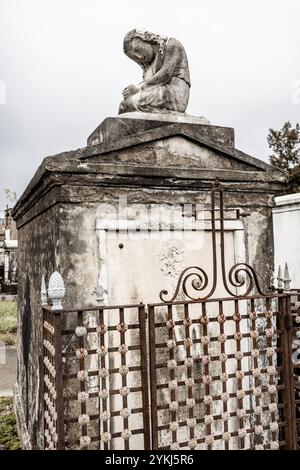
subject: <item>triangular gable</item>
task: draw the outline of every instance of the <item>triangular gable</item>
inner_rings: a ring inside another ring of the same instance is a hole
[[[101,144],[92,146],[86,148],[84,153],[79,158],[83,160],[96,157],[96,156],[105,154],[142,145],[147,143],[152,142],[170,137],[180,136],[219,152],[223,155],[244,163],[256,168],[256,170],[265,171],[269,169],[276,169],[262,161],[234,148],[209,139],[188,125],[182,124],[171,124],[166,126],[155,128],[148,131],[144,131],[124,137],[105,145]]]

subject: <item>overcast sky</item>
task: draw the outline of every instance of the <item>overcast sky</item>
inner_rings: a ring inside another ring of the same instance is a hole
[[[187,51],[190,67],[192,85],[188,113],[207,117],[213,124],[235,127],[236,147],[260,159],[266,160],[269,153],[266,140],[269,127],[279,129],[287,119],[294,124],[300,120],[300,0],[294,0],[108,0],[0,0],[0,211],[5,206],[4,187],[12,188],[20,196],[44,157],[59,152],[85,146],[88,135],[108,116],[116,116],[124,86],[141,81],[141,69],[123,54],[122,45],[124,35],[133,28],[142,28],[179,39]]]

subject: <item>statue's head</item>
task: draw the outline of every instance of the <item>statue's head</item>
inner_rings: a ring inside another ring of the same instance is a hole
[[[162,53],[162,48],[167,38],[145,31],[135,29],[126,34],[124,41],[124,52],[125,54],[144,68],[148,64],[152,62],[156,53],[158,52]]]

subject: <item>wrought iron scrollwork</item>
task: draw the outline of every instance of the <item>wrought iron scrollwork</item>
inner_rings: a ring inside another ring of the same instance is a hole
[[[259,281],[258,274],[253,267],[246,263],[236,263],[226,272],[225,244],[224,235],[224,208],[223,191],[220,186],[218,181],[214,183],[211,193],[211,219],[212,261],[213,271],[211,287],[209,292],[205,294],[205,290],[209,284],[209,279],[207,274],[204,269],[198,266],[191,266],[184,269],[178,279],[173,297],[168,298],[168,290],[162,290],[159,295],[161,300],[165,303],[171,303],[175,301],[181,289],[187,299],[194,301],[206,300],[214,294],[217,286],[217,275],[216,232],[216,211],[220,212],[220,246],[221,270],[223,286],[230,296],[238,298],[248,297],[254,290],[261,295],[268,295],[262,291]],[[217,210],[215,205],[216,191],[219,195],[220,206]],[[245,288],[242,293],[233,292],[232,290]],[[202,293],[204,294],[196,297],[195,293]]]
[[[188,285],[188,281],[191,280],[191,286],[195,291],[199,292],[205,290],[208,284],[208,277],[206,272],[201,268],[196,266],[192,266],[187,268],[180,274],[174,294],[172,298],[167,300],[166,297],[168,294],[168,290],[162,290],[160,293],[160,299],[164,302],[173,302],[177,297],[181,287],[185,296],[192,300],[197,300],[197,297],[193,297],[190,293],[190,289]]]

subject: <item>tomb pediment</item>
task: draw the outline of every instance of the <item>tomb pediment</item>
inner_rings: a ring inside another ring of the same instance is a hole
[[[234,130],[228,127],[214,126],[207,124],[158,122],[138,119],[107,118],[91,135],[88,140],[88,145],[79,157],[82,161],[100,163],[129,164],[144,167],[164,168],[171,170],[176,168],[193,170],[197,169],[201,170],[240,172],[259,172],[263,174],[276,174],[276,179],[285,180],[285,174],[280,170],[235,148],[234,143]]]

